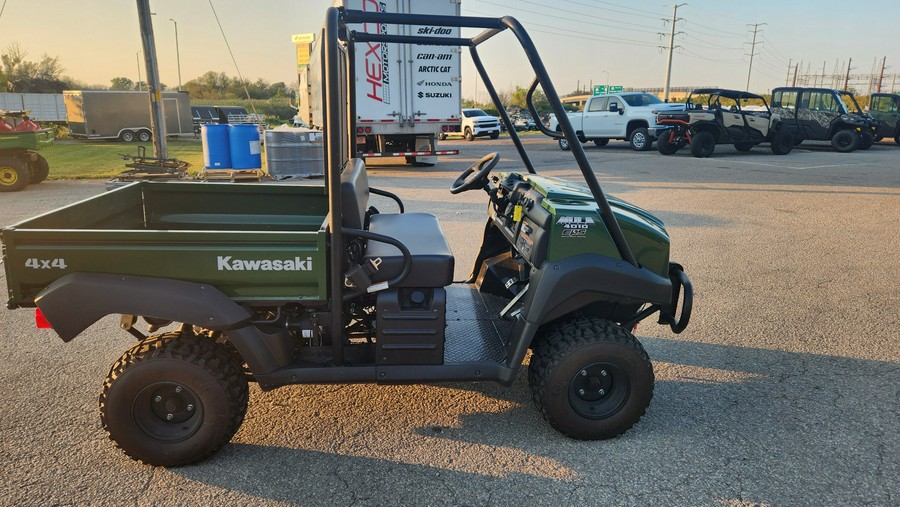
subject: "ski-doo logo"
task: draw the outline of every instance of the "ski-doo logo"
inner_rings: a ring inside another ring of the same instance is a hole
[[[304,261],[299,257],[294,257],[294,259],[258,260],[233,259],[233,256],[217,256],[217,271],[312,271],[312,257],[307,257]]]

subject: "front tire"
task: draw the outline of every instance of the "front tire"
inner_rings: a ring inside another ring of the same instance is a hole
[[[146,338],[130,349],[113,365],[105,382],[99,400],[102,425],[116,445],[132,458],[155,466],[179,466],[200,460],[216,451],[231,439],[242,423],[248,405],[248,386],[244,374],[224,346],[191,334],[166,333]]]
[[[561,150],[565,151],[569,151],[571,149],[568,140],[565,138],[561,138],[559,139],[558,140],[558,144]]]
[[[614,437],[627,431],[642,417],[652,398],[654,386],[654,374],[649,358],[642,346],[630,332],[611,322],[599,319],[578,317],[556,324],[539,344],[529,367],[529,381],[534,402],[544,418],[558,431],[572,438],[583,440],[594,440]]]
[[[500,134],[499,130],[495,132],[491,132],[489,136],[491,140],[495,139],[498,139]]]
[[[471,128],[467,127],[466,128],[464,133],[464,137],[466,141],[470,141],[470,142],[474,140],[474,136],[472,131]]]
[[[841,130],[834,134],[831,140],[831,143],[834,150],[841,153],[848,153],[854,151],[858,147],[860,139],[858,133],[852,130],[846,129],[845,130]]]
[[[28,167],[25,162],[18,158],[13,156],[0,156],[0,192],[11,192],[23,190],[29,184],[30,178]]]
[[[667,131],[662,134],[657,140],[657,149],[660,154],[665,155],[671,155],[677,152],[681,148],[677,144],[670,141],[674,135],[674,131]]]
[[[651,149],[652,145],[652,141],[646,128],[640,127],[632,131],[629,137],[629,143],[634,151],[647,151]]]
[[[136,136],[134,132],[129,130],[124,130],[126,131],[121,132],[119,137],[122,142],[134,142],[136,138]]]
[[[873,134],[866,131],[860,132],[860,139],[859,143],[857,147],[858,150],[866,150],[870,148],[874,144],[875,140]]]
[[[714,151],[716,142],[713,133],[706,131],[702,131],[694,135],[691,142],[691,152],[694,157],[699,158],[708,158]]]
[[[773,154],[780,155],[786,155],[790,153],[796,144],[793,134],[786,132],[781,132],[775,136],[772,140],[770,148]]]

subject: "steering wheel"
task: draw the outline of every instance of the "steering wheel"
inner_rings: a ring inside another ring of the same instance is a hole
[[[497,164],[501,157],[496,151],[485,156],[462,173],[450,187],[451,194],[457,194],[466,191],[481,188],[485,186],[488,175]]]

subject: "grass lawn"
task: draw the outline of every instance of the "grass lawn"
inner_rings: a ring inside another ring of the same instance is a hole
[[[138,155],[137,147],[144,144],[147,156],[153,156],[153,145],[149,143],[128,143],[113,141],[66,141],[57,141],[51,146],[39,152],[47,159],[50,167],[49,179],[75,179],[110,178],[127,169],[124,164],[128,162],[121,158],[121,154]],[[190,162],[189,173],[196,174],[203,166],[202,146],[199,140],[174,140],[167,143],[168,157]]]

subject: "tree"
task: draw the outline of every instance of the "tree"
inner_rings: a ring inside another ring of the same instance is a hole
[[[135,83],[130,79],[126,77],[116,77],[111,80],[110,90],[131,90],[135,89]]]
[[[64,69],[60,63],[58,57],[54,57],[44,54],[39,62],[26,61],[27,54],[18,43],[13,42],[0,56],[0,62],[2,62],[2,70],[0,70],[0,83],[5,83],[8,91],[46,93],[58,93],[67,88],[72,80],[61,75]]]

